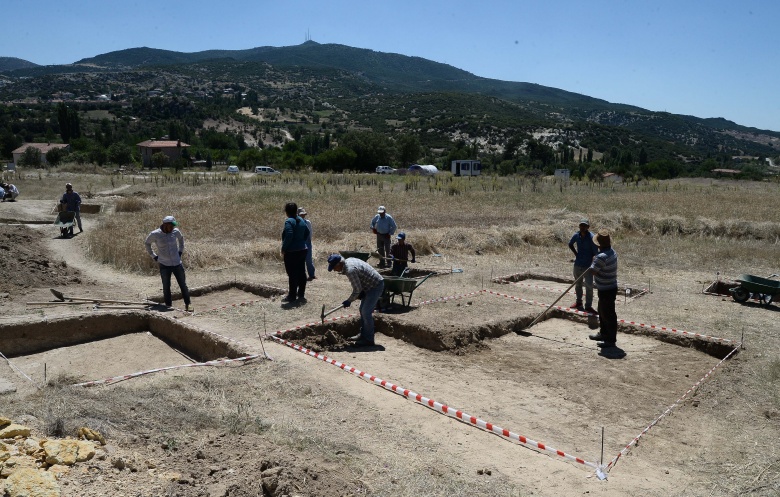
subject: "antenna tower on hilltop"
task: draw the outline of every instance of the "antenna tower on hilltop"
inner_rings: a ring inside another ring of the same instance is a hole
[[[311,37],[309,31],[309,29],[307,28],[305,36],[305,41],[311,41]]]

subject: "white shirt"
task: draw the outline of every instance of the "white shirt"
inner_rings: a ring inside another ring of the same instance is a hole
[[[184,238],[180,231],[175,227],[171,233],[164,233],[160,227],[150,233],[145,240],[145,246],[148,253],[153,257],[158,256],[157,262],[166,266],[179,266],[182,262],[180,254],[184,251]],[[156,245],[157,253],[152,250],[152,244]]]

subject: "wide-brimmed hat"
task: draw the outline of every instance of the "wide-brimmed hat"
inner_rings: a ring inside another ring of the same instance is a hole
[[[178,224],[174,216],[166,216],[165,218],[164,216],[162,223],[165,224],[169,223],[175,226],[179,225]]]
[[[608,230],[603,229],[599,231],[593,239],[597,246],[604,247],[611,246],[611,239],[610,234]]]
[[[298,210],[298,215],[301,216],[301,215],[304,216],[308,213],[306,211],[303,207],[299,207]]]
[[[378,208],[377,213],[385,213],[386,211],[386,210],[385,206],[381,205]]]
[[[327,260],[328,264],[328,270],[329,272],[333,270],[336,265],[343,261],[343,257],[341,255],[337,254],[333,254],[329,256]]]

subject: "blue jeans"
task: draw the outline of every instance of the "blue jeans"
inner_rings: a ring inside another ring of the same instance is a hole
[[[188,288],[186,282],[185,271],[182,264],[175,266],[167,266],[159,263],[159,267],[163,288],[163,293],[165,304],[170,307],[172,305],[171,286],[171,275],[174,275],[180,288],[185,305],[190,305],[190,297]]]
[[[384,280],[375,287],[365,292],[365,295],[361,302],[360,308],[361,320],[361,331],[360,335],[362,339],[370,342],[374,342],[374,322],[372,314],[384,290]]]
[[[579,280],[575,286],[576,300],[580,303],[582,302],[583,288],[583,282],[584,282],[586,298],[585,301],[585,307],[588,308],[592,306],[593,296],[593,276],[592,272],[588,272],[581,280]],[[574,265],[573,270],[573,274],[575,279],[579,278],[583,273],[590,268]]]
[[[309,278],[313,278],[315,275],[315,268],[313,262],[313,249],[311,245],[307,251],[306,258],[306,266]]]

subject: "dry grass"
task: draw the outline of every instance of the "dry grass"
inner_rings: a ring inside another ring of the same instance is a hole
[[[775,183],[702,184],[695,182],[650,183],[638,186],[602,187],[585,183],[563,187],[558,182],[515,178],[432,178],[361,175],[285,175],[273,178],[194,175],[159,175],[135,183],[133,192],[142,192],[146,199],[126,198],[118,202],[116,214],[102,221],[102,229],[89,233],[89,252],[94,259],[127,270],[150,272],[153,268],[141,247],[146,234],[157,226],[164,215],[175,214],[188,241],[187,264],[192,267],[207,268],[241,265],[255,266],[263,259],[277,259],[285,202],[295,201],[306,208],[314,227],[315,249],[319,251],[374,249],[368,226],[377,206],[383,204],[422,255],[442,251],[505,255],[522,247],[564,247],[582,216],[590,218],[593,229],[609,228],[621,243],[645,245],[638,253],[660,259],[668,250],[655,245],[668,244],[680,248],[682,260],[718,253],[718,258],[747,258],[767,267],[780,238],[780,215],[772,204],[780,189]],[[739,240],[745,251],[739,254],[739,245],[720,246],[719,240]]]

